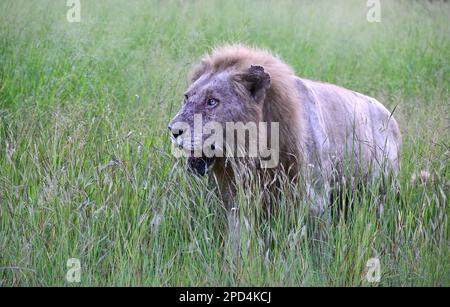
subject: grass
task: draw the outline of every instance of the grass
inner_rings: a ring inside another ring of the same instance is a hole
[[[65,1],[47,1],[5,0],[0,5],[0,286],[102,285],[193,286],[373,286],[450,286],[449,196],[450,188],[449,134],[450,82],[450,4],[437,1],[382,1],[381,23],[367,23],[365,1],[143,1],[81,1],[81,23],[67,23]],[[224,42],[240,42],[271,49],[292,65],[300,76],[335,83],[375,97],[396,113],[404,139],[400,174],[401,196],[396,200],[394,191],[388,191],[386,211],[381,219],[377,217],[373,192],[363,192],[347,219],[336,215],[327,231],[327,240],[319,242],[309,235],[309,222],[299,193],[289,193],[277,203],[280,209],[271,223],[274,238],[270,257],[264,256],[262,228],[268,225],[252,223],[258,212],[258,202],[241,192],[239,200],[242,209],[242,259],[236,270],[230,270],[224,257],[224,232],[219,213],[220,202],[203,179],[194,178],[184,172],[181,162],[171,156],[166,125],[178,109],[190,67],[210,48]],[[373,257],[381,259],[381,283],[369,284],[365,277],[367,260]],[[68,258],[79,258],[82,266],[81,284],[71,284],[66,281]],[[431,175],[425,185],[410,179],[423,170]]]

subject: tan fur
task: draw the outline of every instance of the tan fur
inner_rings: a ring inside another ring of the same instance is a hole
[[[191,83],[185,95],[185,101],[181,109],[169,125],[177,145],[190,149],[200,142],[199,137],[180,141],[179,130],[171,128],[175,123],[188,122],[191,127],[194,115],[200,113],[205,120],[218,122],[223,125],[230,122],[279,123],[279,164],[274,169],[264,169],[253,160],[242,158],[230,159],[216,157],[212,167],[213,174],[210,178],[218,185],[227,212],[230,236],[234,251],[238,255],[240,238],[239,211],[235,196],[237,180],[251,194],[245,178],[256,178],[256,183],[261,186],[263,206],[270,212],[282,180],[297,181],[300,177],[312,214],[326,214],[332,189],[346,183],[374,178],[398,171],[401,136],[397,123],[388,110],[375,99],[335,85],[299,78],[291,67],[269,52],[240,45],[228,45],[214,50],[203,58],[201,62],[192,72]],[[209,162],[188,157],[188,166],[204,175]],[[207,107],[212,95],[220,95],[223,103],[213,104],[214,108]],[[381,197],[380,212],[383,211],[384,202]],[[251,177],[245,174],[250,169]]]
[[[390,112],[374,98],[331,84],[299,78],[291,67],[269,52],[240,45],[229,45],[215,49],[204,57],[201,62],[192,72],[191,84],[187,92],[188,100],[174,119],[171,124],[182,121],[192,121],[193,113],[200,112],[206,120],[223,122],[254,122],[279,123],[279,166],[274,169],[259,169],[252,164],[248,164],[262,185],[265,194],[271,194],[271,188],[277,186],[278,174],[286,175],[289,180],[296,180],[300,174],[313,212],[320,213],[327,207],[331,190],[347,180],[359,179],[368,181],[388,173],[398,173],[401,137],[398,125]],[[230,209],[237,205],[233,200],[236,172],[246,168],[238,167],[233,169],[225,158],[217,158],[213,167],[214,177],[219,187],[227,208]],[[212,88],[221,93],[226,108],[211,111],[203,102]],[[255,87],[264,89],[254,94],[249,86],[253,82],[257,83]],[[242,159],[237,162],[249,163],[249,160]],[[274,199],[267,195],[263,195],[263,199]]]

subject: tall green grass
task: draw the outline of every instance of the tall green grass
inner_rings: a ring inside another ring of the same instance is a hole
[[[366,1],[118,1],[81,1],[81,23],[68,23],[66,1],[7,1],[0,2],[0,286],[55,285],[176,285],[207,286],[218,285],[329,286],[450,285],[449,197],[450,187],[449,135],[450,85],[450,9],[449,3],[418,1],[382,1],[381,23],[366,22]],[[212,47],[226,42],[241,42],[272,50],[293,66],[300,76],[332,82],[375,97],[395,111],[404,139],[400,174],[401,194],[399,200],[393,191],[388,191],[386,209],[381,219],[377,216],[375,191],[363,191],[346,218],[336,215],[326,230],[326,239],[318,242],[309,230],[311,226],[300,193],[288,193],[277,202],[279,209],[270,223],[272,237],[270,257],[266,255],[264,229],[268,224],[254,222],[259,209],[256,198],[241,192],[239,199],[242,210],[242,256],[237,268],[231,269],[224,252],[226,234],[220,214],[220,201],[204,179],[194,178],[184,171],[183,162],[171,157],[166,125],[178,109],[187,82],[186,75],[197,59]],[[365,277],[367,260],[373,257],[381,259],[381,283],[369,284]],[[68,258],[79,258],[82,265],[81,284],[70,284],[66,280]],[[430,173],[425,183],[418,176],[422,170]]]

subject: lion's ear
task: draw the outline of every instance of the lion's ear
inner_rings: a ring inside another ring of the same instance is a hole
[[[266,94],[266,91],[270,88],[271,78],[269,74],[265,72],[264,68],[261,66],[254,66],[252,65],[246,72],[235,75],[235,80],[244,85],[253,99],[258,102],[264,99]]]
[[[210,69],[210,65],[207,61],[203,60],[200,63],[195,66],[191,72],[190,77],[190,82],[193,83],[196,81],[204,74]]]

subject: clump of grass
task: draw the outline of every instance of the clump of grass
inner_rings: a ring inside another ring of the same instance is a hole
[[[82,1],[81,22],[71,24],[66,21],[67,7],[54,1],[21,1],[1,1],[0,13],[0,285],[72,285],[65,278],[68,258],[79,258],[82,265],[81,285],[189,285],[193,286],[236,285],[310,286],[315,285],[371,285],[365,277],[367,259],[374,257],[380,258],[382,275],[380,285],[450,285],[449,197],[450,183],[448,108],[450,81],[450,32],[449,4],[441,2],[425,3],[405,1],[382,2],[382,23],[370,24],[365,19],[367,8],[362,1],[329,2],[269,1],[195,1]],[[194,178],[184,171],[183,163],[171,157],[166,125],[176,112],[186,83],[187,72],[200,55],[216,44],[237,41],[268,48],[281,55],[301,76],[335,83],[376,97],[392,110],[395,105],[404,140],[399,178],[401,189],[400,200],[394,191],[387,191],[385,211],[382,218],[377,217],[375,191],[365,190],[354,199],[353,208],[345,217],[336,213],[326,231],[326,240],[318,241],[310,234],[312,225],[305,210],[307,205],[293,186],[277,201],[278,210],[268,223],[256,223],[260,214],[257,200],[241,190],[240,197],[243,253],[239,266],[233,271],[224,266],[224,242],[226,235],[220,212],[220,201],[205,179]],[[266,229],[270,226],[272,239],[270,257],[265,254]],[[422,171],[429,172],[428,181],[411,181],[413,175],[419,176]]]

